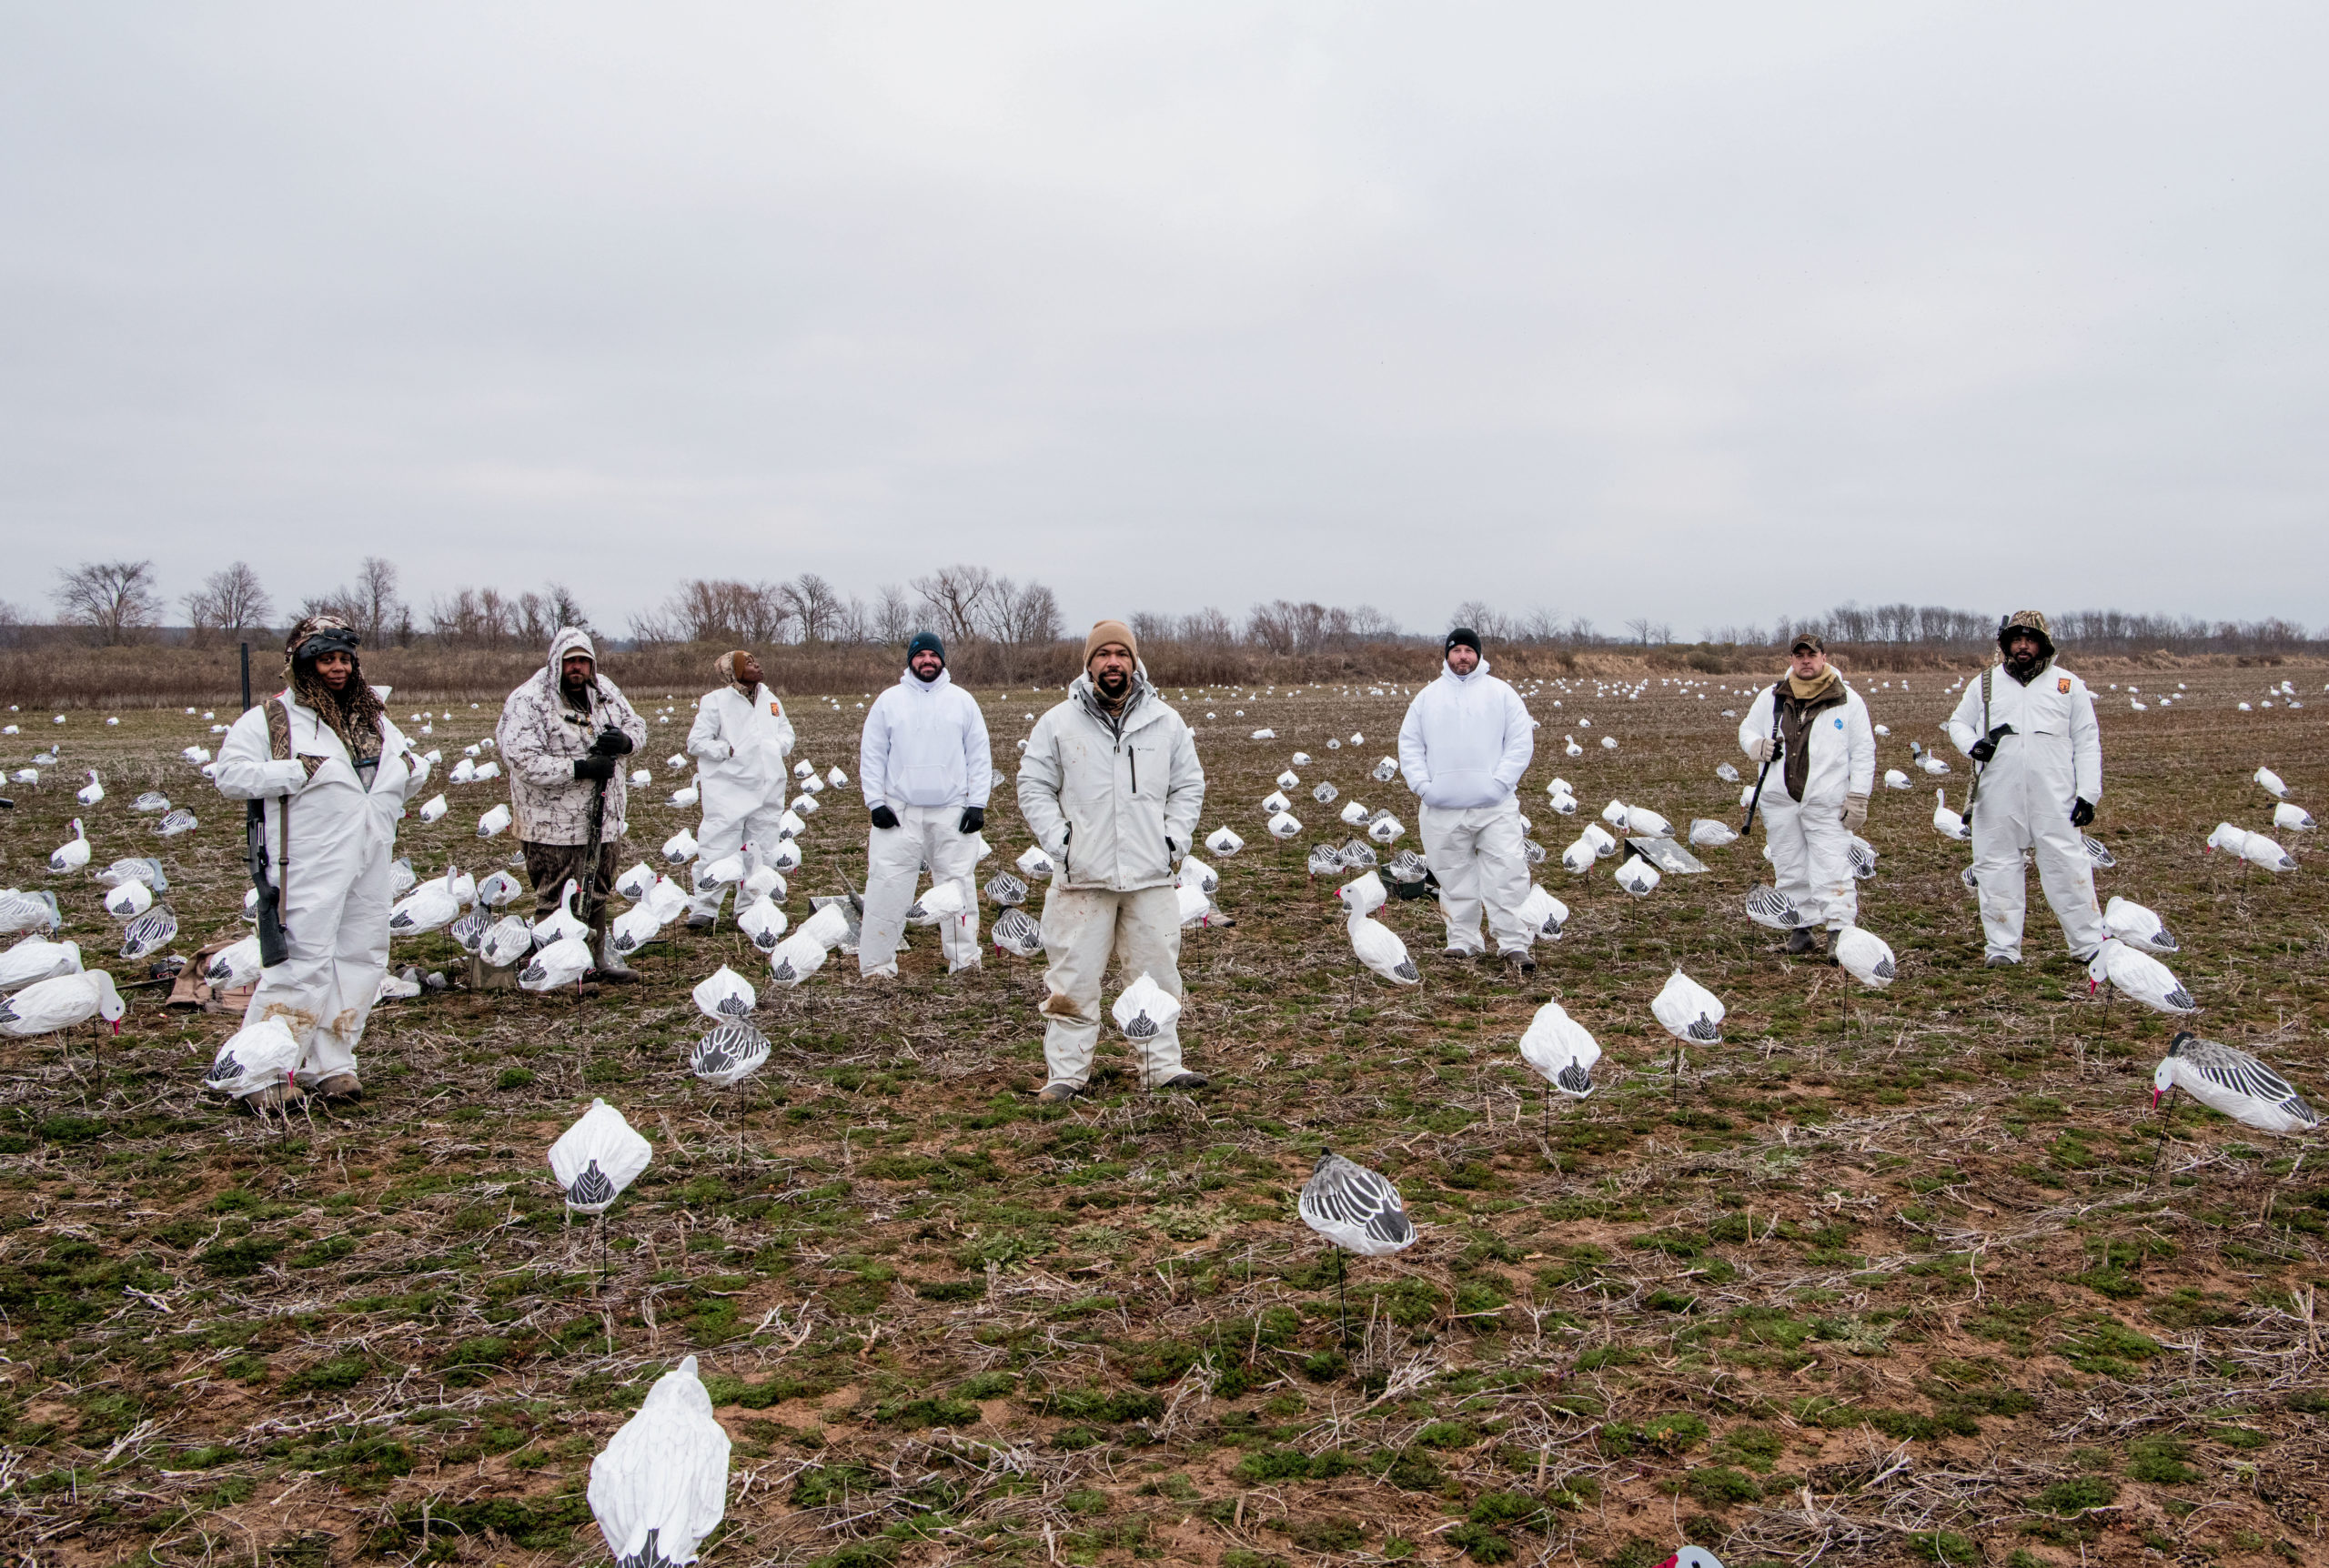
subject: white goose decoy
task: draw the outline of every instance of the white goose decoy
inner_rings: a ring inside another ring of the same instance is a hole
[[[1581,839],[1590,845],[1597,858],[1610,858],[1618,852],[1618,839],[1598,823],[1588,822],[1581,835]]]
[[[539,992],[551,991],[580,982],[596,964],[587,941],[581,937],[564,937],[550,941],[537,950],[517,976],[519,988]]]
[[[481,815],[476,827],[476,835],[480,839],[491,839],[509,827],[513,819],[510,807],[505,802],[496,805]]]
[[[1882,781],[1885,787],[1891,789],[1905,790],[1912,788],[1912,782],[1905,772],[1897,769],[1888,769],[1883,775]]]
[[[84,967],[77,943],[72,941],[52,942],[38,936],[28,936],[0,953],[0,992],[14,991],[45,980],[81,972]]]
[[[2318,1115],[2284,1078],[2259,1060],[2241,1050],[2182,1031],[2173,1036],[2168,1054],[2155,1068],[2152,1101],[2155,1111],[2162,1097],[2182,1089],[2203,1104],[2254,1130],[2278,1135],[2312,1132],[2321,1125]]]
[[[1575,816],[1579,809],[1578,801],[1572,792],[1565,789],[1548,793],[1548,805],[1556,814],[1566,816]]]
[[[653,779],[652,770],[645,768],[632,769],[628,777],[628,784],[630,789],[644,789],[651,786]]]
[[[2273,824],[2276,830],[2290,831],[2310,831],[2315,827],[2315,819],[2312,814],[2294,803],[2284,800],[2277,804],[2274,809]]]
[[[585,938],[590,928],[573,913],[574,903],[579,892],[579,880],[570,877],[562,886],[558,908],[532,926],[532,933],[538,946],[546,947],[561,940]]]
[[[691,765],[691,759],[683,753],[675,753],[666,759],[666,767],[674,771],[685,771]]]
[[[1683,1544],[1654,1568],[1724,1568],[1723,1564],[1710,1551],[1692,1544]]]
[[[735,1020],[724,1020],[695,1042],[689,1060],[691,1075],[717,1088],[739,1086],[765,1065],[771,1051],[768,1038],[748,1023]]]
[[[1302,823],[1288,811],[1281,809],[1267,822],[1267,830],[1272,837],[1283,842],[1298,835],[1302,830]]]
[[[1590,1073],[1603,1053],[1590,1032],[1568,1015],[1558,1001],[1548,1001],[1538,1010],[1519,1040],[1519,1054],[1527,1065],[1546,1080],[1551,1090],[1580,1101],[1594,1092]]]
[[[748,1016],[758,1001],[754,988],[724,964],[695,986],[691,994],[700,1011],[716,1021],[738,1020]]]
[[[108,914],[118,920],[128,920],[145,912],[154,902],[153,893],[143,881],[132,879],[116,886],[105,897],[104,905]]]
[[[176,915],[167,904],[158,904],[129,920],[125,927],[119,956],[127,960],[142,960],[161,950],[176,939],[179,929]]]
[[[1291,802],[1282,791],[1274,791],[1261,801],[1261,808],[1266,818],[1288,812]]]
[[[1715,772],[1718,779],[1723,782],[1735,784],[1741,780],[1738,770],[1734,765],[1727,761],[1718,765]]]
[[[1279,775],[1275,781],[1280,790],[1292,790],[1300,785],[1300,777],[1289,769]]]
[[[802,984],[824,964],[828,956],[828,947],[812,929],[817,918],[813,917],[776,945],[769,954],[773,983],[790,988]]]
[[[524,892],[523,884],[505,870],[496,870],[476,883],[472,901],[482,909],[495,910],[504,908],[515,902]]]
[[[1345,1279],[1347,1255],[1386,1256],[1403,1251],[1416,1241],[1416,1232],[1396,1186],[1385,1176],[1323,1148],[1313,1172],[1301,1191],[1296,1210],[1303,1221],[1334,1248],[1337,1262],[1337,1282],[1346,1335],[1348,1314]]]
[[[282,1018],[271,1016],[258,1023],[245,1026],[222,1043],[204,1078],[203,1088],[237,1099],[247,1099],[293,1085],[295,1070],[303,1049]]]
[[[1564,754],[1570,759],[1577,759],[1585,755],[1585,748],[1571,735],[1565,736]]]
[[[2268,767],[2261,766],[2252,777],[2254,782],[2276,799],[2285,799],[2289,789],[2280,776]]]
[[[76,799],[83,807],[91,809],[104,800],[106,792],[96,770],[90,769],[86,771],[88,782],[76,792]]]
[[[126,1010],[107,970],[96,970],[56,976],[34,983],[0,1000],[0,1032],[19,1038],[58,1031],[96,1017],[116,1026]]]
[[[2092,865],[2098,869],[2113,869],[2117,863],[2112,853],[2102,841],[2091,835],[2082,835],[2082,845]]]
[[[2228,823],[2220,824],[2209,841],[2209,848],[2220,848],[2235,854],[2246,861],[2274,872],[2295,870],[2298,864],[2276,841],[2263,834],[2246,831]]]
[[[2196,1002],[2166,966],[2116,938],[2108,938],[2089,962],[2090,992],[2104,982],[2143,1005],[2168,1014],[2184,1014],[2198,1010]]]
[[[158,860],[150,857],[124,857],[114,861],[104,870],[96,874],[93,879],[99,886],[112,890],[132,881],[143,883],[149,890],[156,893],[167,890],[168,883],[166,875]]]
[[[1658,887],[1662,876],[1647,858],[1630,852],[1613,870],[1613,878],[1621,888],[1636,897],[1645,897]]]
[[[695,858],[699,851],[699,845],[693,835],[683,827],[661,846],[661,852],[667,863],[674,866],[685,864]]]
[[[1314,882],[1321,876],[1332,877],[1343,869],[1344,863],[1340,848],[1328,844],[1321,844],[1314,847],[1307,857],[1306,872],[1308,879]]]
[[[1621,800],[1612,798],[1599,812],[1600,819],[1621,835],[1628,832],[1628,809]]]
[[[1347,920],[1370,915],[1384,905],[1388,895],[1378,873],[1370,870],[1336,889],[1335,897]]]
[[[623,872],[614,882],[614,890],[626,899],[634,901],[643,899],[658,879],[657,873],[642,860]]]
[[[501,771],[499,764],[495,761],[487,761],[479,766],[474,776],[474,781],[484,782],[499,777]]]
[[[431,798],[419,808],[418,814],[420,820],[425,824],[432,824],[444,817],[449,811],[449,804],[447,797],[440,792]]]
[[[692,809],[698,802],[701,794],[697,785],[691,783],[672,792],[666,802],[672,808],[682,809]]]
[[[1539,885],[1532,883],[1517,911],[1519,918],[1534,932],[1558,940],[1568,913],[1565,905]]]
[[[2142,952],[2158,955],[2180,951],[2180,943],[2153,910],[2122,897],[2114,896],[2108,900],[2102,917],[2108,934]]]
[[[465,784],[474,781],[477,774],[477,764],[473,757],[464,756],[460,760],[457,761],[448,772],[447,780],[453,784]]]
[[[478,955],[489,966],[505,969],[516,965],[532,950],[534,944],[531,924],[521,915],[512,914],[504,917],[489,928],[480,937]]]
[[[771,952],[781,939],[789,924],[789,918],[767,894],[761,894],[736,916],[737,926],[761,954]]]
[[[1144,971],[1121,991],[1111,1010],[1111,1016],[1126,1039],[1139,1046],[1175,1027],[1182,1011],[1182,1001],[1165,990],[1150,974]]]
[[[137,796],[132,805],[133,812],[142,815],[156,815],[169,811],[171,804],[167,797],[156,790],[147,790]]]
[[[1366,832],[1367,839],[1377,844],[1386,846],[1396,843],[1404,834],[1404,826],[1399,819],[1384,810],[1374,819]]]
[[[1860,926],[1848,926],[1836,931],[1836,962],[1862,984],[1872,989],[1888,988],[1898,976],[1893,950],[1880,939]]]
[[[1599,743],[1603,749],[1613,750],[1618,749],[1618,742],[1614,736],[1604,735],[1600,739]]]
[[[48,869],[52,873],[64,874],[81,869],[89,862],[91,849],[80,819],[75,818],[70,824],[73,837],[53,851],[48,858]]]
[[[1040,928],[1023,908],[1007,909],[996,919],[992,932],[992,940],[999,950],[1028,959],[1043,950]]]
[[[1879,859],[1878,852],[1869,841],[1856,834],[1848,835],[1847,859],[1857,879],[1872,879],[1875,875]]]
[[[697,1561],[701,1543],[723,1519],[731,1442],[713,1416],[710,1397],[697,1376],[697,1359],[691,1354],[653,1385],[639,1411],[591,1462],[587,1501],[618,1568],[681,1568]]]
[[[1947,807],[1945,789],[1936,789],[1937,803],[1931,820],[1935,831],[1944,838],[1965,842],[1971,836],[1961,815]]]
[[[629,1123],[622,1114],[601,1099],[594,1099],[590,1109],[560,1135],[548,1151],[548,1162],[570,1210],[584,1214],[602,1214],[647,1167],[651,1160],[651,1144]]]
[[[1386,757],[1379,759],[1369,774],[1375,782],[1388,782],[1398,774],[1398,765],[1396,759]]]
[[[1347,931],[1356,956],[1365,967],[1396,984],[1413,985],[1420,982],[1420,974],[1400,938],[1388,928],[1363,914],[1354,914],[1347,920]]]
[[[1638,805],[1628,807],[1626,813],[1626,830],[1628,835],[1655,839],[1672,839],[1673,830],[1669,821],[1659,813]]]
[[[849,781],[849,776],[837,765],[829,769],[825,776],[825,781],[828,787],[838,789],[846,787]]]
[[[259,939],[253,934],[230,944],[215,954],[203,972],[203,978],[215,992],[229,990],[254,984],[261,977],[262,959]]]
[[[390,910],[389,929],[392,936],[411,937],[444,928],[459,916],[463,905],[453,890],[454,869],[449,866],[447,875],[421,883]]]
[[[1701,818],[1691,820],[1688,839],[1695,848],[1726,848],[1738,839],[1739,834],[1725,823],[1716,819]]]
[[[1713,993],[1691,980],[1678,967],[1652,1003],[1652,1012],[1659,1024],[1679,1041],[1702,1043],[1719,1043],[1725,1011],[1724,1005]]]
[[[1591,840],[1583,834],[1564,849],[1559,859],[1564,869],[1574,874],[1581,874],[1590,869],[1597,857]]]
[[[157,820],[153,830],[159,836],[166,839],[176,837],[193,830],[199,825],[196,815],[189,810],[181,808],[171,810]]]
[[[1205,839],[1205,846],[1213,854],[1224,858],[1235,857],[1244,846],[1244,839],[1225,825],[1218,828]],[[1047,869],[1044,874],[1050,875]]]

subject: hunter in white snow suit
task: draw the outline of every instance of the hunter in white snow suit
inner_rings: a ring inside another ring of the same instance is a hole
[[[1987,960],[1991,967],[2020,963],[2025,905],[2024,849],[2035,858],[2043,891],[2073,955],[2085,960],[2106,938],[2081,829],[2092,821],[2102,789],[2099,728],[2091,694],[2082,679],[2059,667],[2045,618],[2034,610],[2010,616],[1999,632],[2002,659],[1969,683],[1946,728],[1960,749],[1979,766],[1969,811]]]
[[[1738,732],[1740,748],[1752,760],[1768,765],[1759,802],[1765,830],[1765,853],[1774,868],[1775,889],[1796,908],[1801,921],[1789,937],[1788,950],[1801,953],[1812,948],[1811,925],[1825,921],[1832,950],[1839,931],[1857,922],[1856,882],[1849,854],[1851,837],[1865,824],[1874,774],[1874,737],[1866,704],[1827,660],[1820,639],[1806,633],[1790,648],[1793,671],[1758,694]]]
[[[1488,670],[1477,632],[1458,627],[1444,640],[1445,668],[1412,699],[1397,741],[1401,773],[1420,803],[1418,824],[1427,861],[1440,888],[1449,954],[1466,958],[1482,953],[1481,921],[1483,905],[1500,955],[1517,970],[1534,970],[1530,950],[1535,933],[1518,911],[1528,892],[1529,877],[1517,789],[1533,758],[1534,725],[1519,696]]]
[[[867,878],[859,945],[861,974],[894,976],[898,946],[922,869],[928,866],[933,890],[951,880],[964,900],[962,912],[939,921],[940,943],[951,973],[980,964],[978,891],[973,880],[993,775],[988,734],[977,701],[951,680],[941,639],[925,631],[912,638],[901,679],[873,702],[862,734],[859,775],[871,819]]]
[[[796,738],[780,699],[763,684],[761,668],[751,651],[737,649],[722,655],[714,666],[724,684],[701,699],[685,749],[698,762],[696,777],[701,815],[695,872],[739,851],[747,842],[771,853],[780,840],[779,820],[786,809],[791,778],[785,762]],[[728,890],[724,883],[706,890],[698,886],[690,902],[689,927],[707,927],[715,920]]]

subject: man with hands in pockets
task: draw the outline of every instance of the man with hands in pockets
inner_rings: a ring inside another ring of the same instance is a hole
[[[912,638],[901,679],[873,702],[862,734],[859,776],[871,817],[867,879],[859,942],[860,972],[866,977],[895,977],[897,950],[923,865],[931,870],[933,890],[953,881],[963,899],[961,912],[939,921],[941,945],[950,973],[980,966],[979,916],[974,875],[993,776],[988,735],[977,701],[952,682],[941,638],[925,630]]]
[[[1444,639],[1444,671],[1413,699],[1400,730],[1399,770],[1420,801],[1419,824],[1427,863],[1440,887],[1449,957],[1482,956],[1480,920],[1484,902],[1489,928],[1507,968],[1526,974],[1537,968],[1530,950],[1535,933],[1519,912],[1530,882],[1517,789],[1533,758],[1534,725],[1521,699],[1507,684],[1489,674],[1477,632],[1459,626]]]

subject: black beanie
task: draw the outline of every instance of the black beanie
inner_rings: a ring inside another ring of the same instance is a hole
[[[925,650],[937,655],[943,668],[946,657],[943,643],[936,634],[924,630],[916,633],[906,647],[906,661],[910,665],[915,657]]]
[[[1470,628],[1459,627],[1450,631],[1446,638],[1443,648],[1443,656],[1458,645],[1468,647],[1477,655],[1483,652],[1477,633]]]

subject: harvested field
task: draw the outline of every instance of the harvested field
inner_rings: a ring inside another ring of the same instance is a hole
[[[365,1101],[270,1129],[198,1091],[230,1017],[170,1013],[141,989],[121,1031],[0,1042],[0,1532],[13,1564],[604,1562],[583,1494],[590,1461],[662,1371],[692,1352],[737,1449],[716,1565],[1576,1561],[1646,1568],[1689,1538],[1738,1563],[2326,1562],[2321,1285],[2329,1282],[2329,1172],[2318,1153],[2185,1105],[2163,1150],[2147,1091],[2173,1021],[2092,999],[2035,890],[2026,969],[1985,972],[1962,848],[1931,830],[1932,786],[1876,795],[1861,918],[1901,958],[1893,988],[1865,994],[1739,912],[1765,866],[1743,842],[1641,900],[1557,862],[1581,823],[1545,810],[1544,782],[1737,824],[1732,676],[1598,697],[1588,680],[1530,696],[1544,729],[1523,796],[1571,921],[1529,982],[1443,958],[1428,902],[1390,906],[1425,981],[1396,990],[1362,972],[1304,852],[1340,826],[1306,797],[1319,780],[1413,821],[1412,797],[1366,778],[1405,709],[1398,689],[1187,694],[1210,786],[1205,819],[1246,836],[1217,897],[1237,925],[1187,933],[1185,1042],[1215,1088],[1195,1098],[1139,1093],[1119,1039],[1092,1100],[1039,1108],[1041,967],[989,950],[983,972],[948,980],[925,930],[894,986],[862,985],[841,960],[758,1016],[778,1049],[744,1105],[687,1077],[693,984],[723,960],[756,981],[767,968],[734,930],[669,931],[638,960],[648,983],[596,996],[453,993],[381,1006],[364,1048]],[[2134,673],[2185,700],[2139,714],[2098,675],[2108,780],[2097,832],[2119,861],[2097,880],[2165,916],[2205,1035],[2253,1050],[2321,1091],[2328,934],[2314,862],[2279,877],[2200,852],[2216,821],[2268,829],[2271,802],[2248,777],[2268,762],[2313,810],[2329,801],[2328,705],[2236,711],[2282,678],[2315,695],[2329,674],[2298,667]],[[207,727],[175,710],[16,719],[0,756],[12,771],[54,739],[62,760],[0,820],[0,885],[55,889],[94,964],[119,941],[87,875],[50,878],[45,857],[83,814],[96,855],[160,854],[187,952],[238,930],[240,815],[176,755]],[[1293,1205],[1322,1143],[1393,1175],[1422,1234],[1406,1254],[1353,1262],[1345,1333],[1331,1261]],[[595,1094],[654,1141],[654,1162],[609,1215],[602,1282],[593,1229],[566,1222],[543,1151]],[[1548,1108],[1513,1043],[1550,996],[1595,1032],[1606,1053],[1593,1098]],[[862,813],[850,788],[828,791],[786,908],[863,879]],[[1679,1081],[1648,1002],[1678,963],[1729,1004],[1722,1044],[1693,1051]],[[499,786],[446,786],[454,809],[402,839],[422,875],[509,855],[472,832]],[[1893,768],[1952,706],[1944,677],[1862,681]],[[856,773],[855,695],[794,702],[802,758]],[[633,809],[634,859],[694,818],[663,805],[688,712],[644,749],[659,782]],[[1298,747],[1303,839],[1272,847],[1257,804]],[[999,765],[1055,692],[986,700]],[[201,816],[198,831],[162,844],[129,806],[150,787]],[[1027,845],[1005,784],[988,823],[997,869]],[[453,749],[490,733],[493,712],[466,705],[430,739]],[[398,946],[397,959],[454,971],[459,951],[441,935]],[[85,813],[73,801],[85,766],[103,772],[108,799]]]

